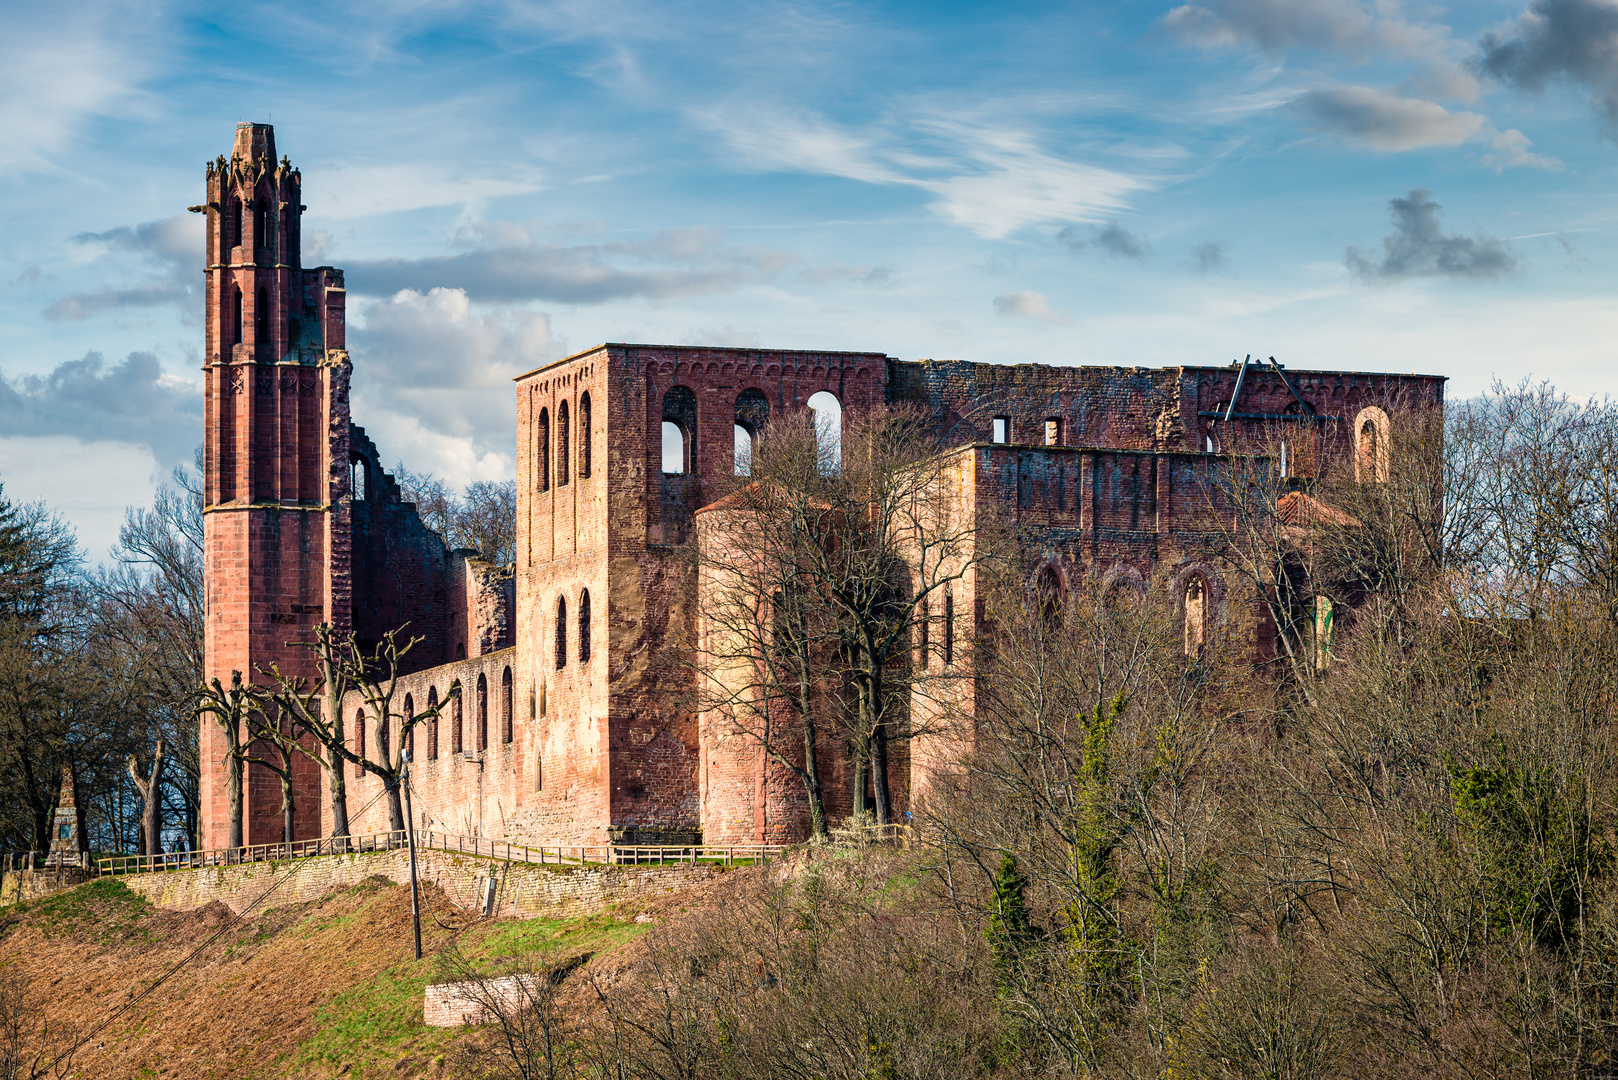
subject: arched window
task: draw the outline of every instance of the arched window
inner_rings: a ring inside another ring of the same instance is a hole
[[[413,696],[407,693],[404,703],[402,726],[406,732],[405,741],[405,749],[409,758],[413,763],[415,756],[414,751],[415,733],[413,721],[414,715]]]
[[[1201,656],[1205,642],[1206,617],[1208,600],[1208,587],[1202,577],[1194,575],[1187,579],[1183,599],[1183,649],[1186,656],[1195,659]]]
[[[501,698],[502,743],[510,744],[513,740],[513,676],[509,666],[504,669],[502,677]]]
[[[822,475],[832,475],[840,471],[841,461],[842,407],[836,396],[826,391],[820,391],[810,396],[807,403],[813,414],[819,458],[819,468]]]
[[[229,203],[227,212],[225,216],[226,230],[226,248],[233,248],[243,243],[243,207],[240,198],[232,198]]]
[[[547,492],[550,486],[550,421],[548,408],[541,408],[535,428],[535,459],[536,487],[539,492]]]
[[[564,400],[559,403],[557,414],[557,454],[556,469],[558,486],[569,484],[570,438],[569,411],[568,401]]]
[[[555,668],[560,669],[565,668],[567,661],[567,610],[565,598],[559,596],[557,602],[555,633]]]
[[[1372,406],[1361,410],[1355,418],[1355,474],[1357,483],[1383,483],[1387,481],[1389,469],[1389,421],[1386,413],[1378,407]]]
[[[1064,623],[1062,582],[1059,575],[1054,567],[1047,563],[1036,572],[1034,583],[1034,596],[1040,621],[1047,632],[1055,633]]]
[[[428,719],[428,756],[430,760],[436,760],[439,755],[439,716],[435,713]],[[430,711],[436,708],[438,701],[436,688],[430,688],[427,700],[427,706]]]
[[[353,459],[351,463],[351,497],[357,501],[364,501],[367,496],[367,473],[364,459]]]
[[[267,346],[270,342],[269,321],[269,305],[267,291],[262,287],[257,290],[257,304],[255,314],[255,345]]]
[[[1310,621],[1313,659],[1316,670],[1324,670],[1333,658],[1331,652],[1334,633],[1334,612],[1332,602],[1326,596],[1315,596],[1311,603],[1311,617]]]
[[[763,392],[755,388],[748,388],[738,395],[735,404],[734,437],[734,474],[744,476],[750,475],[755,441],[769,415],[769,402]]]
[[[233,288],[233,316],[231,334],[231,344],[240,344],[243,340],[243,297],[240,288]]]
[[[955,627],[954,622],[954,601],[952,593],[946,589],[944,600],[943,625],[943,645],[944,663],[948,665],[952,664],[954,659]]]
[[[451,704],[452,717],[451,732],[451,754],[459,754],[463,753],[463,696],[460,685],[457,681],[450,687],[450,693],[453,697]]]
[[[476,687],[476,714],[477,750],[481,752],[486,749],[488,740],[488,701],[486,677],[481,671],[478,676]]]
[[[363,709],[355,711],[355,752],[358,757],[363,760],[366,754],[366,719]],[[356,778],[364,777],[364,765],[357,762],[354,767],[354,774]]]
[[[581,591],[579,613],[579,658],[581,663],[586,663],[590,660],[591,650],[591,609],[589,593],[587,589]]]
[[[666,474],[690,474],[697,472],[697,450],[695,437],[697,429],[697,405],[695,393],[688,387],[676,384],[666,392],[663,399],[661,432],[662,472]]]
[[[588,392],[583,392],[580,397],[578,423],[579,435],[578,474],[582,480],[591,476],[591,451],[592,447],[591,428],[591,399]]]
[[[267,200],[260,199],[256,204],[254,230],[254,249],[266,249],[270,248],[269,239],[269,209]]]

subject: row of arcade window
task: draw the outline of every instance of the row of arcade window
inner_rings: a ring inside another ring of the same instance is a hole
[[[941,623],[941,654],[943,663],[947,666],[953,664],[955,659],[955,623],[954,600],[952,593],[946,589],[942,598],[943,616]],[[925,663],[929,663],[932,652],[932,625],[935,620],[932,616],[930,597],[921,601],[918,633],[920,649]]]
[[[1049,417],[1043,421],[1043,444],[1049,446],[1064,446],[1065,423],[1062,417]],[[1003,415],[994,417],[991,422],[991,442],[997,444],[1007,444],[1011,443],[1012,425],[1012,417]]]
[[[480,672],[476,683],[475,700],[475,749],[479,753],[488,747],[489,700],[486,676]],[[509,665],[502,672],[499,703],[500,741],[505,744],[513,743],[513,678]],[[458,681],[450,688],[450,754],[465,753],[463,739],[463,697]],[[412,694],[406,694],[403,706],[404,727],[408,730],[405,747],[412,760],[415,755],[414,704]],[[434,715],[426,719],[428,760],[436,760],[440,755],[440,716]],[[364,710],[360,709],[355,714],[355,752],[362,757],[366,754],[367,720]],[[382,727],[377,734],[382,743],[378,750],[379,755],[385,758],[388,751],[388,730]],[[428,688],[427,710],[435,709],[439,702],[436,688]],[[355,776],[363,776],[364,766],[355,765]]]
[[[558,404],[556,416],[556,438],[553,457],[551,416],[548,408],[542,408],[535,424],[536,452],[535,470],[538,492],[550,491],[552,483],[552,469],[554,463],[554,481],[557,486],[566,486],[570,481],[570,471],[573,465],[572,428],[568,401],[564,399]],[[586,390],[578,400],[578,423],[577,474],[580,479],[589,479],[592,467],[591,396]]]
[[[580,663],[588,663],[591,657],[591,604],[589,591],[581,590],[578,613],[578,658]],[[557,600],[555,630],[555,668],[560,670],[566,667],[569,655],[568,640],[568,610],[565,596],[559,596]]]
[[[665,393],[662,405],[661,438],[661,471],[666,475],[690,475],[698,472],[697,423],[697,398],[689,387],[677,384]],[[752,472],[754,449],[770,413],[769,400],[763,392],[750,387],[739,394],[734,403],[732,464],[735,476],[749,476]],[[820,391],[808,397],[807,405],[813,417],[823,472],[833,472],[841,466],[842,406],[837,397],[828,391]]]
[[[260,288],[257,294],[257,302],[255,312],[255,340],[260,343],[267,342],[270,337],[269,323],[270,307],[266,289]],[[244,298],[240,288],[234,288],[232,292],[230,334],[229,344],[239,344],[243,342],[244,318]],[[295,335],[296,321],[292,319],[289,323],[289,340]]]

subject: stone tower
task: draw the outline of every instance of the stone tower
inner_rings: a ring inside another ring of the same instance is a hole
[[[277,661],[284,671],[312,675],[306,652],[287,643],[308,639],[313,625],[324,620],[346,630],[351,620],[348,548],[351,543],[349,361],[345,348],[345,295],[342,272],[329,267],[303,269],[300,258],[301,176],[284,157],[277,163],[273,129],[268,124],[239,123],[231,152],[206,166],[207,202],[190,208],[207,216],[204,457],[206,602],[205,662],[207,677],[228,685],[233,669],[258,682],[257,668]],[[227,843],[229,815],[223,766],[225,736],[209,717],[201,726],[201,846],[211,849]],[[279,786],[269,772],[251,766],[244,785],[244,837],[247,844],[278,842],[282,835]],[[298,837],[319,835],[319,766],[300,757]]]

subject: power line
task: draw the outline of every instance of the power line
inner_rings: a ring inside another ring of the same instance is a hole
[[[73,1046],[53,1060],[49,1068],[54,1069],[61,1062],[68,1059],[114,1021],[141,1001],[213,944],[268,896],[292,877],[308,860],[294,860],[293,865],[283,877],[273,882],[251,902],[189,954],[177,962],[155,981],[116,1010],[94,1028],[75,1042]],[[387,792],[385,788],[356,813],[357,818]]]

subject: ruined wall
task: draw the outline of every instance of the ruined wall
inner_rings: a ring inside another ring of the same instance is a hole
[[[417,851],[419,882],[437,884],[455,904],[469,910],[481,910],[484,882],[492,875],[496,882],[495,915],[514,918],[565,917],[592,911],[608,903],[650,900],[724,872],[714,865],[616,866],[568,866],[515,863],[433,850]],[[263,907],[278,907],[316,899],[374,876],[382,876],[402,885],[409,885],[408,851],[397,849],[392,851],[314,857],[285,862],[270,861],[199,869],[124,875],[117,879],[161,909],[190,911],[218,900],[239,913],[278,879],[285,879]]]

